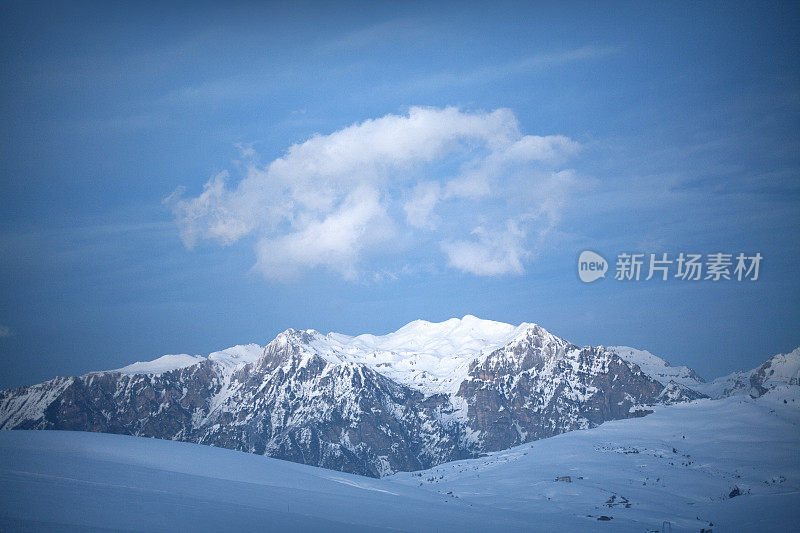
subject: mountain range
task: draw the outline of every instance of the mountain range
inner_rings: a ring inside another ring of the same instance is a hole
[[[607,421],[648,415],[650,406],[741,394],[757,397],[779,383],[797,384],[800,373],[800,349],[773,357],[753,371],[736,373],[707,384],[689,367],[672,366],[651,353],[627,347],[578,347],[529,322],[516,326],[467,316],[438,323],[417,320],[388,335],[347,335],[288,329],[264,347],[255,344],[236,346],[205,357],[179,354],[77,377],[58,378],[36,385],[0,392],[0,429],[49,429],[105,432],[193,442],[248,452],[341,471],[375,477],[429,468],[448,461],[471,458],[570,431],[594,427]]]

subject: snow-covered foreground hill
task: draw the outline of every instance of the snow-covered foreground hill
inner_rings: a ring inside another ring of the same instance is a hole
[[[599,522],[609,523],[608,531],[661,531],[665,521],[673,531],[796,531],[800,520],[800,386],[780,386],[757,399],[740,396],[655,407],[655,413],[643,418],[607,422],[596,428],[564,434],[488,455],[484,458],[447,463],[422,472],[396,474],[385,479],[423,488],[437,495],[450,495],[457,501],[486,505],[495,509],[535,516],[532,523],[547,531],[604,530]],[[562,476],[570,476],[570,482],[555,480]],[[612,519],[597,521],[601,515]]]
[[[479,458],[443,464],[432,469],[375,479],[342,473],[239,452],[186,443],[116,435],[54,431],[0,431],[0,530],[30,529],[59,531],[79,529],[222,531],[318,530],[323,531],[385,530],[436,531],[660,531],[664,521],[671,522],[672,531],[791,531],[800,519],[800,386],[777,386],[757,399],[744,395],[658,407],[647,417],[607,422],[594,429],[566,433]],[[570,476],[570,482],[554,480],[559,476]]]
[[[524,518],[460,502],[413,487],[204,445],[109,434],[57,431],[15,431],[0,433],[0,531],[74,531],[97,530],[168,531],[348,531],[409,530],[417,531],[526,530]]]

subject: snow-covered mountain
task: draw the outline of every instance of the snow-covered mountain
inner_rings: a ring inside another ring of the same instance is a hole
[[[630,363],[636,364],[648,375],[666,386],[671,381],[690,388],[694,388],[705,383],[705,380],[701,377],[691,368],[684,366],[673,366],[668,362],[660,358],[645,350],[640,350],[625,346],[614,346],[607,348],[622,358]]]
[[[384,336],[324,334],[311,330],[286,330],[263,348],[257,345],[236,346],[207,356],[173,355],[115,370],[65,378],[0,393],[0,429],[65,429],[129,434],[209,444],[349,472],[376,476],[431,467],[442,462],[472,457],[573,430],[593,427],[605,421],[640,416],[648,411],[641,406],[692,400],[702,396],[692,384],[701,382],[689,368],[671,367],[651,354],[622,348],[578,347],[533,324],[510,325],[469,316],[437,323],[418,320]]]
[[[665,386],[658,399],[661,404],[669,404],[708,397],[698,390],[706,383],[693,369],[685,366],[675,366],[645,350],[640,350],[625,346],[614,346],[607,348],[629,363],[636,365],[647,375]]]
[[[754,398],[758,397],[775,388],[800,385],[800,347],[787,354],[778,354],[769,359],[759,367],[750,371],[742,371],[718,378],[709,383],[700,385],[694,388],[713,398],[718,398],[733,395],[748,395]]]

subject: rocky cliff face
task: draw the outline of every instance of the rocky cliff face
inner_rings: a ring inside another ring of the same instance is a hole
[[[480,432],[479,447],[482,451],[495,451],[533,440],[552,436],[567,431],[592,427],[605,421],[630,417],[632,407],[640,404],[655,403],[664,387],[610,351],[591,347],[579,348],[550,334],[535,324],[509,344],[473,361],[468,380],[463,381],[457,395],[469,405],[466,423],[470,429]]]
[[[71,378],[57,378],[46,383],[0,393],[0,429],[61,429],[119,433],[204,443],[369,476],[427,468],[446,461],[470,457],[576,429],[592,427],[605,421],[638,415],[635,406],[692,399],[702,395],[687,387],[661,383],[608,348],[575,346],[530,323],[515,327],[467,317],[438,324],[417,322],[385,337],[350,337],[289,329],[252,357],[238,353],[232,357],[180,358],[182,367],[163,371],[163,357],[157,372],[147,373],[147,364]]]

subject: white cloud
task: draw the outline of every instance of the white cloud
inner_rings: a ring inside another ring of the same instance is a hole
[[[408,224],[416,228],[429,229],[435,229],[436,225],[436,221],[432,219],[432,214],[440,198],[440,186],[438,182],[425,181],[417,184],[414,188],[411,194],[411,198],[407,201],[403,207],[405,211]]]
[[[0,325],[0,338],[5,338],[13,336],[13,332],[8,326]]]
[[[472,231],[474,238],[467,240],[446,241],[441,244],[442,249],[447,257],[449,266],[472,274],[484,276],[493,276],[509,274],[520,274],[524,272],[523,260],[529,253],[524,247],[525,233],[513,221],[508,221],[504,231],[491,232],[480,226]]]
[[[245,171],[236,183],[226,171],[213,176],[196,198],[183,198],[180,190],[165,200],[174,210],[184,243],[189,249],[207,239],[228,246],[250,236],[255,239],[256,270],[273,279],[288,279],[314,268],[326,268],[348,279],[357,279],[377,253],[425,246],[422,238],[437,238],[452,267],[475,274],[488,275],[524,272],[527,226],[535,225],[543,210],[557,211],[563,204],[564,192],[553,179],[543,180],[537,176],[555,176],[555,167],[580,148],[576,142],[559,135],[542,137],[521,134],[515,115],[507,108],[488,112],[465,112],[455,108],[411,107],[405,115],[392,114],[358,123],[326,135],[316,134],[304,142],[291,145],[282,156],[262,167],[256,163],[257,155],[251,145],[241,145]],[[494,220],[512,220],[499,231],[477,220],[496,211],[503,214]],[[539,198],[529,197],[532,186],[541,187]],[[396,246],[394,241],[402,234],[406,246]],[[464,233],[477,226],[472,235]]]
[[[498,162],[517,163],[536,161],[558,160],[566,156],[572,155],[578,151],[579,144],[562,135],[552,135],[547,137],[526,135],[503,150],[502,154],[495,157]]]
[[[363,250],[394,236],[393,224],[380,203],[377,192],[369,187],[362,187],[351,193],[335,211],[320,221],[313,220],[303,226],[301,230],[274,238],[263,238],[256,244],[257,267],[266,277],[277,279],[290,279],[296,277],[303,269],[325,266],[337,272],[347,279],[354,279],[357,273],[355,267]]]
[[[531,164],[546,162],[557,163],[578,151],[579,147],[578,143],[560,135],[556,135],[544,137],[526,135],[513,142],[494,151],[486,157],[470,161],[462,171],[460,175],[446,182],[445,197],[478,198],[491,194],[492,190],[491,184],[519,167],[530,168]]]

